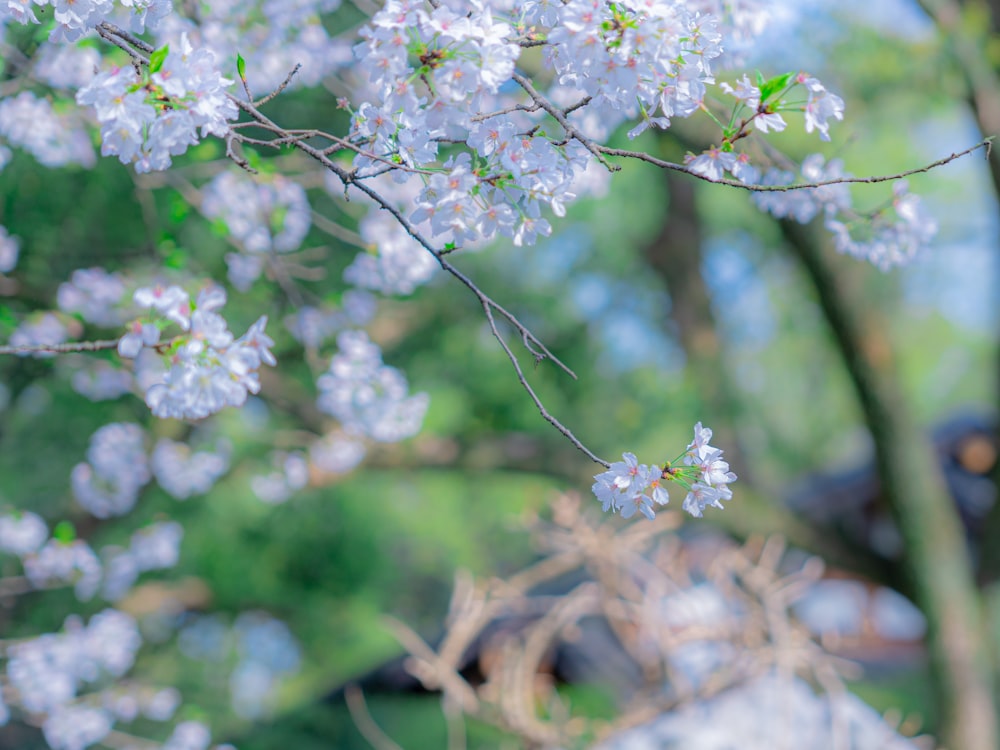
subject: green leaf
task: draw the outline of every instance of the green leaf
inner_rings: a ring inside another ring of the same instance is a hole
[[[259,172],[266,170],[265,161],[255,149],[247,147],[248,148],[244,148],[244,156],[251,167]]]
[[[221,218],[216,218],[210,224],[210,230],[214,236],[224,237],[228,236],[230,233],[229,227],[225,220]]]
[[[169,45],[164,45],[163,47],[153,51],[150,56],[149,71],[151,74],[159,71],[162,67],[169,52]]]
[[[755,84],[758,89],[762,88],[765,84],[765,79],[763,75],[759,69],[755,71]]]
[[[169,237],[163,237],[157,246],[157,250],[162,259],[162,265],[172,269],[180,270],[184,269],[187,265],[189,254],[185,249],[178,247],[175,241]]]
[[[189,152],[195,160],[202,161],[209,161],[218,158],[222,155],[222,148],[219,142],[215,139],[206,139],[196,146],[189,149]]]
[[[237,52],[237,58],[236,62],[237,66],[237,70],[239,77],[244,83],[246,82],[245,61],[243,57]]]
[[[179,196],[172,196],[168,210],[170,221],[175,224],[178,224],[187,218],[191,212],[191,205]]]
[[[76,537],[75,529],[72,523],[64,520],[58,523],[53,530],[53,538],[59,542],[65,544],[72,542]]]
[[[788,85],[792,78],[796,75],[793,71],[770,79],[759,86],[761,93],[761,104],[765,104],[772,96],[783,91]]]
[[[270,228],[275,235],[283,230],[288,211],[288,207],[284,205],[278,205],[273,211],[270,218]]]

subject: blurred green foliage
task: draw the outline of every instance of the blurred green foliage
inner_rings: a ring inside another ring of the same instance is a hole
[[[148,647],[137,670],[142,678],[174,685],[245,749],[363,747],[343,708],[320,702],[325,694],[400,652],[379,619],[391,613],[430,637],[439,631],[455,569],[502,576],[533,560],[530,542],[516,524],[519,514],[543,509],[553,493],[569,488],[586,494],[595,468],[540,418],[486,327],[476,300],[443,275],[412,299],[386,300],[372,329],[388,363],[405,371],[413,389],[432,395],[424,431],[408,444],[373,449],[370,464],[339,480],[298,493],[287,505],[271,507],[254,498],[247,483],[274,447],[295,447],[301,430],[319,430],[312,373],[280,321],[294,306],[276,285],[260,282],[247,294],[232,293],[226,311],[235,331],[267,312],[279,362],[252,415],[229,411],[201,430],[200,439],[227,438],[233,445],[235,469],[209,495],[178,503],[152,485],[133,512],[120,521],[95,522],[73,505],[67,479],[97,427],[112,421],[139,421],[155,436],[182,437],[187,426],[152,422],[138,398],[92,404],[69,388],[70,362],[10,358],[0,361],[0,380],[10,391],[11,403],[0,419],[0,498],[14,507],[36,510],[52,521],[69,517],[94,544],[120,543],[143,522],[170,516],[186,528],[179,568],[143,579],[200,580],[209,592],[203,607],[231,615],[255,608],[285,619],[304,649],[303,670],[281,693],[274,720],[251,728],[228,710],[227,677],[212,665],[192,663],[170,641]],[[531,248],[500,247],[455,258],[458,265],[530,326],[579,376],[575,381],[548,364],[526,369],[544,404],[598,454],[612,460],[629,449],[648,462],[670,458],[689,441],[690,426],[701,418],[703,398],[670,329],[670,299],[639,251],[656,234],[668,197],[657,172],[631,163],[615,177],[609,195],[576,204],[551,240]],[[739,259],[740,275],[714,298],[732,377],[739,385],[736,423],[759,494],[778,500],[789,478],[863,457],[859,412],[819,311],[798,270],[782,252],[775,227],[738,192],[705,188],[697,195],[710,258]],[[56,287],[80,267],[224,276],[225,232],[196,214],[170,185],[154,189],[110,158],[91,171],[46,171],[19,154],[0,177],[0,223],[23,239],[17,295],[1,301],[0,323],[7,334],[17,318],[52,306]],[[838,132],[849,168],[858,173],[890,172],[922,161],[929,147],[900,137],[901,125],[927,114],[948,121],[957,106],[943,89],[923,85],[935,76],[924,42],[911,45],[870,34],[852,36],[833,50],[849,104],[850,124]],[[964,326],[904,294],[908,271],[892,276],[843,258],[844,277],[865,289],[873,317],[886,322],[911,402],[925,425],[962,406],[988,407],[993,401],[987,363],[996,345],[990,330]],[[372,714],[389,735],[411,748],[443,746],[444,724],[434,697],[378,696],[371,699]],[[11,637],[56,628],[76,604],[68,592],[27,596],[0,617]],[[314,229],[305,246],[326,246],[325,279],[302,284],[306,297],[337,297],[341,272],[356,251]],[[343,118],[327,94],[285,95],[276,106],[288,127]],[[905,677],[889,689],[859,683],[857,691],[877,706],[899,705],[927,712],[926,695],[909,695]],[[738,291],[748,278],[764,296],[771,332],[756,337],[733,325],[755,302]],[[944,197],[944,205],[960,211],[959,181],[943,171],[913,182]],[[197,181],[201,162],[221,158],[221,147],[209,141],[180,161],[181,177]],[[350,223],[358,216],[353,206],[313,190],[316,211]],[[309,166],[287,156],[262,155],[259,163],[285,173],[305,173]],[[639,346],[623,350],[615,332],[625,325],[646,333]],[[777,141],[794,154],[816,147],[812,139],[790,133]],[[473,726],[471,747],[499,747],[492,730]],[[933,154],[967,145],[957,129]],[[597,707],[582,687],[580,704]],[[881,201],[887,190],[864,189]]]

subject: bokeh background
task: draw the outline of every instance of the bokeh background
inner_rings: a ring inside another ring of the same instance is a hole
[[[793,547],[824,558],[831,584],[803,615],[820,631],[841,631],[870,669],[850,687],[879,711],[897,707],[936,733],[942,719],[924,640],[926,618],[905,600],[896,600],[883,631],[861,622],[857,593],[890,589],[918,601],[920,587],[897,524],[902,511],[881,477],[875,450],[880,439],[909,444],[957,511],[968,551],[929,542],[924,555],[970,559],[976,595],[987,614],[1000,614],[996,446],[998,291],[997,161],[978,153],[909,180],[941,227],[931,251],[891,274],[833,252],[820,235],[781,224],[756,210],[746,194],[627,162],[603,195],[579,200],[549,238],[530,248],[498,246],[459,257],[460,267],[516,314],[580,376],[576,381],[544,364],[529,374],[545,405],[597,454],[612,460],[628,449],[651,463],[681,452],[697,420],[711,426],[740,478],[727,510],[688,524],[683,533],[722,533],[738,540],[761,534],[782,534]],[[308,484],[282,505],[263,503],[249,487],[275,450],[294,450],[323,424],[303,350],[279,325],[296,304],[270,284],[232,295],[227,310],[235,331],[268,313],[280,367],[265,374],[262,396],[199,427],[152,420],[138,398],[92,403],[71,390],[74,360],[0,360],[0,496],[8,505],[75,521],[77,533],[98,545],[122,542],[143,521],[172,517],[186,528],[179,566],[147,579],[121,606],[141,618],[148,642],[135,672],[138,680],[174,685],[218,733],[243,749],[367,747],[336,691],[403,653],[382,619],[388,613],[431,639],[440,633],[456,569],[484,576],[507,576],[537,558],[524,524],[566,489],[587,495],[597,468],[540,418],[490,334],[475,299],[442,274],[410,297],[381,300],[370,336],[431,402],[422,433],[409,441],[372,450],[362,467],[344,475],[313,473]],[[857,175],[890,174],[946,156],[991,134],[990,107],[1000,106],[1000,87],[990,88],[1000,62],[1000,12],[989,3],[839,2],[778,2],[781,13],[746,63],[769,74],[805,68],[845,99],[848,113],[826,145],[792,125],[772,142],[797,158],[821,148]],[[5,339],[26,313],[51,307],[56,288],[78,267],[198,269],[222,278],[227,243],[169,184],[158,185],[105,158],[92,171],[48,170],[18,153],[0,176],[0,222],[23,241],[16,286],[0,291],[0,331]],[[208,495],[179,503],[154,486],[146,489],[136,510],[121,521],[95,521],[74,506],[67,479],[97,427],[112,421],[140,421],[153,436],[229,442],[233,468]],[[371,714],[387,733],[409,748],[444,746],[445,726],[438,697],[371,683]],[[8,639],[59,628],[68,611],[80,611],[72,592],[21,596],[0,611],[0,629]],[[335,303],[343,291],[338,280],[355,252],[314,225],[305,246],[323,249],[323,279],[303,283],[309,294]],[[303,178],[316,213],[347,224],[357,216],[323,191],[310,165],[288,154],[263,158],[264,169]],[[347,123],[328,90],[289,92],[278,105],[285,123]],[[881,407],[914,429],[873,436],[871,412],[852,377],[853,356],[861,356],[878,375]],[[645,134],[631,145],[674,160],[702,146],[703,130],[681,121],[666,134]],[[225,166],[221,146],[207,141],[178,170],[193,183]],[[561,687],[585,710],[608,711],[609,687],[593,684]],[[855,204],[875,208],[891,197],[888,185],[854,186]],[[850,315],[852,339],[839,338],[823,289]],[[0,747],[33,747],[33,736],[13,726],[0,735]],[[469,746],[496,747],[503,737],[473,723]],[[1000,628],[994,618],[987,637],[995,651]]]

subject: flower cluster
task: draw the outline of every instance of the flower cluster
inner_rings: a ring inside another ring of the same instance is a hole
[[[85,542],[68,538],[63,528],[57,527],[56,536],[50,539],[47,524],[37,515],[26,510],[0,516],[0,552],[15,555],[20,559],[27,579],[35,589],[72,585],[79,600],[89,600],[96,592],[101,580],[102,570],[97,556]]]
[[[230,130],[228,122],[238,115],[236,104],[226,96],[225,88],[233,82],[221,76],[213,52],[204,48],[194,49],[183,35],[173,50],[165,47],[153,53],[149,67],[141,76],[132,68],[117,68],[101,73],[77,93],[78,104],[94,106],[101,126],[102,155],[117,155],[123,164],[134,163],[137,172],[167,169],[171,164],[171,157],[184,153],[188,146],[198,144],[198,127],[202,137],[209,133],[222,137]]]
[[[346,40],[331,37],[324,27],[319,14],[332,12],[340,6],[340,0],[231,0],[224,3],[205,3],[197,9],[197,21],[174,14],[169,16],[160,36],[174,41],[184,32],[198,43],[212,49],[220,59],[232,60],[239,54],[246,60],[246,77],[255,94],[261,94],[277,88],[297,64],[302,66],[291,82],[292,86],[314,86],[351,59],[350,46]]]
[[[495,20],[488,3],[453,9],[443,3],[428,11],[420,3],[409,0],[390,0],[359,33],[363,40],[355,49],[355,55],[368,72],[381,101],[388,105],[383,111],[391,117],[384,123],[380,122],[377,106],[358,111],[366,134],[390,135],[393,111],[418,108],[417,93],[411,84],[414,73],[424,76],[438,103],[434,108],[438,112],[432,125],[436,128],[446,124],[448,115],[461,113],[459,106],[485,93],[495,93],[511,76],[521,49],[511,40],[512,30],[508,24]],[[425,143],[411,142],[408,151],[418,151],[425,147]],[[467,109],[457,122],[467,121],[469,113]]]
[[[282,681],[299,670],[301,662],[301,649],[286,624],[262,611],[248,611],[240,614],[231,627],[218,615],[189,616],[178,635],[178,645],[185,656],[200,663],[209,662],[237,662],[230,676],[231,704],[238,715],[248,718],[259,718]]]
[[[717,748],[733,747],[756,748],[780,747],[792,724],[799,747],[821,748],[831,746],[831,737],[842,731],[856,749],[915,750],[920,745],[886,721],[880,713],[847,690],[818,694],[810,683],[795,675],[776,669],[762,670],[759,675],[723,690],[695,700],[681,710],[666,712],[647,722],[631,728],[596,746],[594,750],[625,750],[638,747]],[[708,643],[692,640],[676,653],[698,652],[698,646]],[[789,724],[778,721],[766,721],[761,718],[779,714],[790,717]],[[705,655],[701,654],[698,666],[713,665]],[[714,621],[705,630],[716,633],[721,627]],[[727,655],[724,663],[731,664],[736,657]]]
[[[664,479],[663,470],[658,467],[639,464],[635,455],[627,452],[623,454],[623,461],[612,464],[609,470],[595,476],[595,483],[592,487],[592,491],[601,502],[603,511],[619,511],[624,518],[629,518],[638,511],[651,520],[655,517],[654,505],[666,505],[669,501],[669,494],[660,481]]]
[[[284,319],[284,325],[293,337],[304,346],[308,348],[318,348],[329,338],[344,329],[360,327],[369,323],[374,316],[377,308],[377,300],[371,293],[360,289],[351,289],[344,293],[341,300],[340,309],[332,309],[328,307],[302,306]],[[429,257],[425,252],[424,257]]]
[[[347,283],[387,295],[408,295],[431,279],[439,264],[392,216],[374,206],[360,222],[359,233],[367,245],[365,251],[358,254],[344,272],[343,278]],[[372,179],[371,184],[404,215],[419,192],[415,180],[400,184],[385,176]],[[336,195],[338,191],[331,174],[324,185],[331,194]]]
[[[123,549],[114,547],[105,548],[102,552],[105,570],[102,592],[103,599],[114,602],[122,598],[131,588],[142,572],[172,568],[177,564],[179,557],[179,548],[183,535],[183,528],[177,522],[159,522],[143,528],[132,535],[129,546]]]
[[[852,204],[849,187],[845,184],[834,184],[815,188],[805,188],[800,190],[760,192],[754,195],[754,200],[759,208],[779,218],[792,218],[801,223],[807,223],[821,213],[830,216],[849,210]],[[821,154],[812,154],[803,160],[800,171],[803,181],[818,182],[836,179],[846,176],[841,159],[833,159],[827,162]],[[795,182],[796,176],[792,171],[771,169],[765,173],[762,181],[763,185],[789,185]]]
[[[417,287],[430,281],[438,262],[427,252],[395,221],[387,218],[383,212],[372,211],[362,220],[359,229],[362,239],[369,243],[370,251],[359,253],[344,271],[344,282],[386,294],[412,294]]]
[[[114,725],[114,720],[108,712],[83,705],[64,705],[54,708],[42,724],[43,735],[51,750],[75,750],[84,748],[99,742],[110,733]]]
[[[254,476],[251,480],[250,486],[254,494],[263,502],[270,504],[280,504],[289,500],[294,493],[307,485],[309,480],[309,467],[303,456],[297,453],[276,453],[272,458],[278,469],[268,474]]]
[[[34,588],[47,588],[73,584],[75,594],[79,600],[84,601],[93,597],[97,592],[102,576],[102,568],[94,551],[82,539],[68,540],[52,537],[40,549],[22,556],[21,560],[27,578]]]
[[[712,15],[719,21],[719,28],[723,33],[725,44],[723,58],[728,62],[740,62],[746,49],[768,26],[780,12],[770,0],[689,0],[688,5],[699,12]]]
[[[120,677],[131,667],[141,640],[137,625],[131,616],[113,609],[107,609],[92,617],[86,626],[75,616],[67,619],[62,633],[51,633],[20,641],[9,646],[7,650],[8,662],[6,668],[10,691],[9,697],[28,712],[47,714],[41,727],[48,745],[55,750],[74,750],[100,741],[110,732],[114,724],[114,718],[108,711],[76,702],[77,692],[85,685],[99,682],[107,676]]]
[[[240,659],[230,678],[233,708],[237,714],[246,718],[257,718],[263,714],[267,703],[282,680],[298,671],[301,663],[301,655],[299,646],[286,624],[263,612],[253,611],[241,613],[236,619],[233,629],[237,641],[236,646]]]
[[[49,167],[60,167],[73,164],[90,168],[97,162],[87,129],[83,128],[78,113],[61,111],[57,112],[50,101],[38,97],[30,91],[24,91],[0,100],[0,134],[9,145],[21,148],[28,152],[40,163]],[[9,152],[0,146],[0,169],[7,163]]]
[[[251,178],[244,173],[222,172],[205,187],[201,209],[206,217],[220,221],[245,252],[239,254],[231,253],[226,256],[230,280],[238,290],[247,291],[262,271],[266,254],[274,252],[289,252],[298,249],[309,230],[311,224],[310,207],[305,191],[298,183],[277,174],[267,181]]]
[[[270,351],[273,341],[263,332],[268,318],[261,316],[240,339],[235,339],[223,317],[216,312],[225,304],[226,295],[219,287],[210,287],[200,292],[193,306],[186,292],[177,286],[140,288],[133,294],[136,305],[155,311],[146,319],[137,319],[130,324],[128,333],[121,338],[118,345],[119,354],[124,357],[136,357],[146,348],[156,348],[168,362],[160,374],[145,373],[145,401],[156,417],[201,419],[228,406],[242,406],[249,392],[255,394],[261,389],[257,370],[263,364],[275,365],[276,361]],[[168,342],[160,343],[161,329],[175,323],[183,332]]]
[[[360,146],[354,162],[360,174],[376,174],[397,167],[393,178],[404,183],[418,171],[422,188],[408,217],[420,232],[443,239],[447,246],[464,246],[500,235],[512,238],[516,245],[531,244],[552,231],[540,210],[547,206],[559,217],[584,186],[583,174],[595,159],[586,138],[603,139],[622,121],[639,118],[629,134],[633,138],[649,127],[668,128],[673,117],[688,117],[706,107],[707,88],[715,83],[711,62],[722,55],[721,17],[747,36],[760,31],[760,9],[717,2],[567,0],[563,3],[481,3],[470,9],[464,4],[443,1],[426,10],[423,3],[395,0],[372,17],[355,52],[373,90],[372,97],[353,110],[351,138]],[[764,133],[785,129],[781,111],[803,111],[806,130],[829,140],[829,121],[843,118],[843,101],[807,73],[790,73],[765,81],[760,75],[755,85],[746,75],[735,87],[724,83],[721,89],[739,99],[719,146],[687,158],[690,171],[720,180],[728,173],[745,183],[756,183],[761,171],[732,146],[752,129]],[[518,104],[517,87],[505,86],[521,51],[519,37],[545,38],[544,55],[557,80],[544,95],[517,81],[532,102]],[[405,265],[391,262],[393,247],[412,244],[403,233],[389,238],[387,251],[360,257],[347,278],[371,288],[390,287],[379,278]],[[549,134],[538,121],[540,109],[556,119],[563,139]],[[446,158],[438,153],[442,143],[456,146]],[[805,101],[792,101],[789,92],[803,91]],[[562,115],[543,105],[545,101],[562,109]],[[459,143],[469,150],[455,154]]]
[[[333,474],[345,473],[356,467],[365,457],[367,450],[364,443],[341,434],[332,433],[312,443],[310,447],[310,459],[312,466],[322,473]]]
[[[81,684],[97,681],[102,675],[122,676],[131,667],[142,640],[136,622],[128,614],[112,609],[107,609],[93,617],[86,626],[76,617],[67,618],[63,633],[44,635],[13,644],[8,649],[7,671],[11,686],[17,691],[20,704],[31,712],[48,712],[72,700]]]
[[[86,321],[103,327],[115,327],[121,325],[123,321],[122,314],[116,308],[125,293],[125,283],[119,274],[109,272],[101,268],[91,268],[74,270],[69,282],[61,284],[57,292],[57,302],[59,309],[65,312],[79,314]]]
[[[851,193],[845,183],[796,190],[756,193],[754,199],[759,208],[781,218],[792,218],[803,224],[822,214],[824,225],[833,235],[836,248],[843,253],[867,260],[883,270],[908,263],[928,245],[937,233],[937,222],[928,215],[920,198],[909,192],[907,181],[901,180],[893,185],[893,198],[889,206],[866,216],[858,214],[853,208]],[[836,159],[826,162],[821,154],[813,154],[804,160],[801,167],[801,178],[808,182],[819,182],[847,176],[840,161]],[[763,183],[769,185],[785,185],[794,183],[795,176],[791,171],[771,170],[764,175]]]
[[[419,430],[428,404],[427,393],[408,395],[408,385],[404,375],[397,369],[383,364],[380,350],[363,331],[345,331],[339,335],[337,340],[340,351],[332,358],[328,372],[319,377],[317,384],[320,391],[318,406],[320,410],[337,418],[347,433],[366,436],[381,442],[395,442],[411,436]]]
[[[208,727],[203,723],[189,720],[179,723],[161,747],[161,750],[208,750],[211,742],[211,737]],[[231,746],[219,746],[219,750],[225,747],[231,750]]]
[[[32,73],[34,77],[57,89],[72,90],[80,88],[88,84],[93,78],[100,66],[101,54],[95,47],[69,45],[51,42],[47,42],[40,45],[33,59],[34,63]]]
[[[669,127],[671,117],[688,117],[700,108],[708,84],[714,83],[710,62],[721,54],[721,38],[715,17],[700,14],[686,3],[669,1],[607,3],[597,0],[572,0],[560,9],[560,17],[549,35],[548,58],[564,84],[574,85],[591,97],[596,107],[630,115],[641,114],[641,122],[630,134],[634,136],[650,125],[662,128]]]
[[[842,221],[832,217],[827,218],[824,225],[833,233],[835,246],[839,252],[867,260],[884,271],[908,263],[928,246],[937,233],[938,226],[936,221],[928,215],[921,199],[909,191],[907,182],[903,180],[893,184],[892,211],[895,215],[895,221],[885,212],[880,212],[870,220]]]
[[[723,451],[708,444],[713,432],[699,423],[694,426],[694,439],[685,452],[674,461],[665,463],[662,467],[639,464],[633,453],[623,453],[623,461],[612,464],[609,470],[596,475],[592,491],[601,502],[603,511],[616,511],[628,519],[638,511],[651,520],[655,517],[654,506],[663,506],[670,502],[666,484],[675,482],[688,491],[681,507],[693,516],[701,517],[706,507],[723,508],[722,501],[732,499],[732,493],[728,485],[737,478],[723,458]]]
[[[60,361],[64,363],[64,367],[70,374],[71,385],[76,392],[93,401],[113,400],[132,391],[135,384],[133,375],[126,370],[118,368],[103,360],[91,360],[84,357],[72,357]]]
[[[9,344],[16,347],[47,346],[57,345],[66,341],[69,333],[65,324],[54,313],[46,312],[33,315],[21,322],[17,329],[10,335]],[[37,352],[32,355],[37,358],[45,358],[53,355],[45,352]]]
[[[91,438],[87,454],[88,461],[77,464],[71,472],[71,481],[74,495],[85,509],[98,518],[123,515],[132,509],[143,486],[149,482],[151,476],[144,446],[144,434],[140,425],[128,423],[113,423],[101,427]]]
[[[753,130],[763,133],[783,131],[787,126],[781,112],[804,111],[806,132],[818,131],[822,140],[829,140],[829,119],[843,120],[844,103],[841,98],[827,90],[819,80],[805,73],[788,73],[765,81],[760,75],[755,86],[745,74],[734,86],[724,82],[719,88],[737,99],[738,103],[724,128],[722,145],[711,147],[699,155],[687,154],[686,165],[691,171],[713,180],[723,179],[726,172],[745,184],[757,184],[761,171],[751,163],[748,155],[734,150],[733,145]],[[806,104],[788,102],[785,97],[795,91],[798,86],[806,90]]]
[[[228,451],[223,449],[218,452],[201,451],[195,452],[186,444],[163,438],[157,442],[151,457],[151,466],[157,481],[166,492],[176,499],[184,500],[194,495],[206,494],[213,487],[218,479],[228,471],[229,465]]]
[[[161,19],[172,11],[172,0],[82,0],[66,2],[60,0],[9,0],[0,7],[0,23],[8,17],[22,24],[41,22],[35,13],[35,7],[52,6],[56,24],[50,37],[54,41],[75,41],[102,22],[111,22],[125,26],[138,33],[143,32],[147,26],[155,29]]]
[[[551,231],[538,209],[545,203],[561,214],[563,203],[573,198],[570,187],[590,158],[576,140],[561,146],[544,137],[520,137],[523,130],[508,117],[484,118],[478,123],[471,118],[476,109],[496,101],[500,86],[511,78],[519,52],[511,25],[495,19],[487,3],[473,9],[454,9],[442,4],[428,11],[415,2],[391,2],[373,17],[361,36],[366,40],[355,49],[362,69],[369,75],[375,101],[364,102],[354,111],[352,137],[362,147],[354,165],[367,174],[384,170],[386,164],[415,168],[429,166],[438,159],[438,141],[464,142],[477,153],[475,162],[467,152],[445,162],[426,182],[411,220],[418,225],[427,221],[430,233],[456,245],[489,238],[499,233],[525,244]],[[418,88],[423,81],[428,97]]]
[[[12,554],[22,557],[36,551],[44,544],[48,537],[48,529],[44,521],[36,514],[29,511],[24,511],[19,513],[0,516],[0,552]]]
[[[18,238],[10,235],[5,227],[0,226],[0,274],[7,274],[14,270],[17,264],[20,248],[20,244]]]

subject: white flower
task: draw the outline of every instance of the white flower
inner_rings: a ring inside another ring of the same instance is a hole
[[[669,496],[666,486],[669,482],[678,483],[687,489],[688,493],[682,505],[684,510],[699,518],[708,506],[723,508],[722,501],[733,498],[727,485],[737,478],[722,457],[722,451],[709,445],[713,432],[698,422],[694,428],[694,439],[688,446],[679,465],[668,462],[661,467],[640,464],[633,453],[623,453],[623,461],[612,464],[608,470],[597,475],[592,490],[605,511],[617,511],[627,519],[638,512],[653,520],[655,516],[654,506],[668,504]]]
[[[808,92],[808,98],[805,107],[805,123],[806,131],[810,133],[815,129],[819,131],[821,140],[830,141],[828,119],[833,118],[842,121],[844,110],[844,103],[841,98],[827,91],[825,87],[815,78],[801,75],[795,80],[805,86]]]
[[[176,499],[183,500],[195,495],[207,493],[219,478],[229,469],[229,457],[223,452],[193,452],[188,445],[163,438],[157,442],[151,457],[152,470],[159,484],[165,491]]]
[[[127,513],[134,505],[141,489],[150,480],[150,472],[144,446],[144,432],[138,425],[129,423],[112,423],[97,430],[91,438],[87,454],[88,462],[77,464],[71,472],[71,483],[75,497],[86,510],[99,519]]]
[[[25,574],[34,587],[41,588],[62,584],[73,584],[76,597],[82,601],[88,600],[96,593],[101,577],[101,566],[93,550],[84,542],[78,539],[68,543],[51,538],[38,552],[25,555],[23,559]]]
[[[688,167],[692,172],[706,177],[712,180],[719,180],[723,178],[726,171],[732,171],[736,164],[736,155],[731,152],[726,152],[714,146],[697,156],[688,155],[685,160]]]
[[[635,454],[625,453],[622,461],[612,464],[608,470],[595,476],[595,483],[592,487],[592,491],[601,502],[603,511],[619,511],[624,518],[629,518],[638,511],[650,519],[655,518],[654,505],[666,505],[669,500],[666,490],[660,485],[661,471],[658,467],[639,464]]]
[[[317,382],[320,393],[317,404],[319,409],[337,418],[348,433],[364,435],[381,442],[395,442],[411,436],[419,430],[428,405],[428,396],[423,393],[408,395],[409,387],[403,374],[398,370],[383,364],[378,347],[361,331],[344,331],[337,339],[340,352],[332,357],[328,372],[320,377]]]
[[[188,147],[198,142],[198,128],[203,138],[209,133],[223,137],[229,130],[228,121],[237,118],[237,106],[226,96],[225,89],[232,81],[222,77],[215,62],[214,53],[206,49],[193,49],[185,34],[171,46],[159,69],[141,81],[133,68],[114,69],[99,74],[76,94],[78,104],[94,106],[101,127],[103,155],[117,155],[122,163],[133,163],[137,172],[165,169],[171,165],[171,157],[184,153]]]
[[[17,264],[19,253],[19,239],[10,235],[5,227],[0,226],[0,273],[9,273],[14,270]]]
[[[29,511],[25,511],[16,513],[0,516],[0,551],[22,556],[32,553],[38,550],[46,540],[48,536],[48,530],[46,524],[38,515]]]

